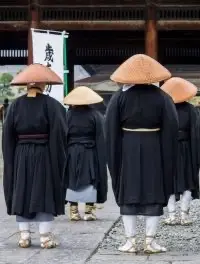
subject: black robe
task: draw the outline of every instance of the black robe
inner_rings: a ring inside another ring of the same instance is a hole
[[[92,108],[88,106],[78,106],[70,108],[67,113],[67,125],[68,129],[67,142],[67,161],[66,166],[65,189],[70,189],[75,191],[82,187],[85,187],[91,184],[96,188],[97,192],[97,203],[104,203],[107,199],[107,192],[108,188],[107,183],[107,174],[106,161],[105,142],[103,128],[103,118],[99,112]]]
[[[4,192],[8,215],[17,215],[32,219],[40,212],[51,213],[55,216],[64,214],[64,189],[62,185],[64,171],[66,159],[66,153],[65,142],[67,129],[65,120],[66,116],[66,110],[58,101],[48,96],[38,93],[36,97],[28,97],[25,95],[18,98],[11,104],[4,123],[3,130],[2,144],[4,164]],[[26,139],[19,139],[19,135],[29,135]],[[48,135],[44,138],[40,137],[36,138],[38,134]],[[31,137],[30,139],[30,135],[35,135]]]
[[[124,92],[121,89],[113,95],[107,109],[106,118],[106,132],[108,164],[112,180],[112,185],[117,204],[121,207],[121,214],[161,215],[163,212],[162,208],[167,205],[168,199],[173,192],[173,186],[175,170],[177,146],[178,126],[178,119],[174,103],[168,95],[158,88],[153,85],[136,85]],[[124,131],[122,127],[131,129],[144,128],[160,128],[159,132],[136,132]]]
[[[182,194],[184,191],[189,190],[192,192],[192,196],[194,199],[199,198],[199,158],[198,160],[200,150],[199,139],[200,129],[199,131],[200,122],[197,110],[194,106],[189,103],[185,102],[183,103],[176,104],[176,107],[179,119],[179,130],[178,145],[177,166],[177,170],[175,180],[175,194]],[[177,195],[177,199],[181,198]]]

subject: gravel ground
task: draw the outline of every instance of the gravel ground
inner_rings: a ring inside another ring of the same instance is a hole
[[[180,226],[167,226],[162,224],[163,219],[166,217],[166,213],[161,219],[161,223],[157,235],[157,239],[160,244],[167,247],[168,250],[172,252],[180,252],[180,254],[184,254],[191,253],[195,254],[200,252],[200,200],[194,200],[191,205],[190,213],[193,223],[191,226],[184,227]],[[100,246],[99,250],[114,251],[124,242],[125,242],[123,225],[121,219],[113,228],[106,237]],[[143,249],[144,237],[144,232],[145,228],[144,221],[143,217],[138,217],[137,226],[138,233],[137,238],[138,247],[141,251]],[[179,203],[177,203],[177,210],[179,207]]]

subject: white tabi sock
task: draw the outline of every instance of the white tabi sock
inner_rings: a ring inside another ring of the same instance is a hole
[[[127,238],[135,237],[136,233],[136,216],[132,215],[123,215],[122,217],[124,225],[125,233],[125,234]]]
[[[174,194],[170,196],[167,207],[168,207],[168,209],[169,215],[174,213],[175,215],[176,205],[176,199]]]
[[[39,225],[39,231],[40,235],[46,234],[51,232],[52,228],[52,225],[53,221],[50,221],[46,222],[40,222]]]
[[[25,231],[29,231],[30,230],[30,226],[29,222],[20,222],[18,223],[19,225],[19,230],[20,232]]]
[[[184,191],[184,192],[182,196],[181,203],[181,211],[184,212],[188,212],[188,211],[190,207],[190,203],[192,199],[191,191],[188,190]]]
[[[152,237],[152,240],[156,234],[157,229],[159,221],[160,216],[159,218],[159,216],[146,216],[146,237]]]

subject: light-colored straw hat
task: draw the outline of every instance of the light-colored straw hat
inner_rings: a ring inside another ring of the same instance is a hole
[[[99,103],[103,101],[103,98],[100,96],[95,92],[91,89],[85,86],[79,86],[81,87],[74,88],[64,99],[64,104],[71,105],[87,105]]]
[[[187,101],[196,95],[198,90],[196,86],[190,82],[184,79],[177,77],[173,77],[164,83],[161,87],[161,89],[171,96],[174,102],[175,103],[179,103]]]
[[[14,86],[21,85],[35,84],[42,83],[55,85],[58,84],[63,84],[62,80],[61,79],[56,73],[49,68],[43,65],[36,63],[37,64],[32,64],[28,66],[21,72],[15,76],[11,83],[11,85],[16,85]]]
[[[158,62],[152,58],[146,55],[142,54],[138,54],[131,57],[121,64],[111,76],[111,80],[118,83],[127,84],[150,84],[159,82],[165,80],[169,79],[171,77],[171,73],[163,66]]]

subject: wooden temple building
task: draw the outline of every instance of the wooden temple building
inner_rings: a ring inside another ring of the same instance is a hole
[[[184,76],[188,78],[198,79],[200,67],[200,0],[131,0],[0,0],[0,65],[15,65],[31,63],[32,59],[31,54],[31,41],[30,28],[37,28],[53,30],[64,30],[70,33],[68,48],[70,79],[71,87],[73,87],[73,66],[77,64],[81,65],[88,64],[120,64],[127,58],[136,53],[145,53],[157,59],[164,65],[169,65],[175,75]]]

